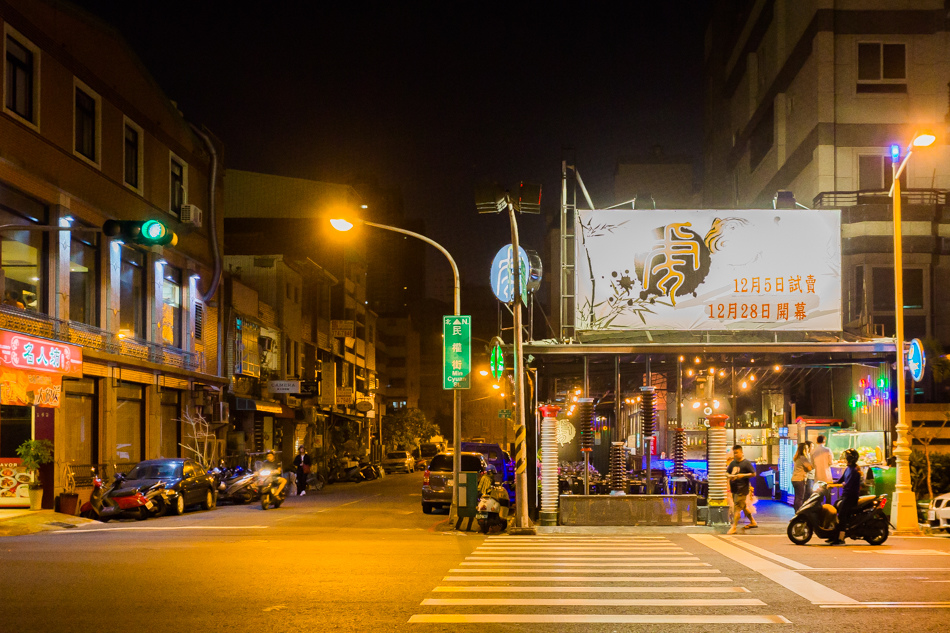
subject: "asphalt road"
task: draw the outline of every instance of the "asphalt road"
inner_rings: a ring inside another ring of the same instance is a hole
[[[883,547],[811,545],[797,548],[780,535],[723,537],[710,534],[619,536],[486,537],[450,531],[445,515],[423,515],[420,506],[421,473],[360,484],[336,484],[310,496],[289,499],[281,509],[262,511],[259,505],[226,507],[140,522],[113,523],[0,539],[0,633],[94,631],[282,632],[303,631],[568,631],[572,632],[677,631],[946,631],[950,604],[950,539],[892,537]]]

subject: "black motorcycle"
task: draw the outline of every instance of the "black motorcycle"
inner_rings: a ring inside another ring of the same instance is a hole
[[[256,487],[260,497],[262,509],[266,511],[271,504],[275,508],[279,508],[287,496],[288,488],[286,484],[278,494],[279,480],[280,472],[275,468],[273,470],[265,466],[255,474],[256,480]]]
[[[787,527],[787,535],[792,542],[799,545],[804,545],[815,535],[824,539],[837,539],[842,531],[838,521],[838,507],[823,503],[827,486],[822,482],[816,482],[814,492],[801,506]],[[871,545],[882,545],[889,536],[890,523],[883,509],[887,500],[886,495],[865,495],[860,497],[848,524],[844,531],[844,538],[863,539]]]

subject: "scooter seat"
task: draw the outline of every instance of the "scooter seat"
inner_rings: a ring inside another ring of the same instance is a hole
[[[131,496],[135,495],[138,491],[132,487],[128,489],[123,489],[111,492],[109,496],[116,497],[124,497]]]
[[[858,502],[857,502],[859,506],[867,504],[873,502],[877,498],[876,495],[863,495],[858,497]]]

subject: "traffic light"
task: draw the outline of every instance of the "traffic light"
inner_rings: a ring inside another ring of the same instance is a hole
[[[103,226],[103,234],[112,237],[120,237],[127,242],[149,246],[163,246],[170,245],[174,246],[177,242],[177,235],[165,224],[157,220],[137,221],[115,220],[107,220]]]

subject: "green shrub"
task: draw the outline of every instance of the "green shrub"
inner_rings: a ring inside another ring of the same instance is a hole
[[[931,466],[931,482],[934,494],[936,496],[950,491],[950,453],[932,451],[930,456]],[[926,476],[927,470],[926,461],[922,450],[914,449],[910,457],[911,479],[912,489],[919,498],[928,496]]]

